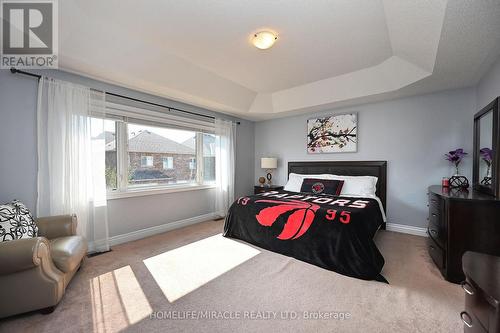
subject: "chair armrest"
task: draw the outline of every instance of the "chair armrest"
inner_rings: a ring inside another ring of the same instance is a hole
[[[49,248],[49,244],[46,238],[40,237],[34,237],[36,238],[22,239],[3,242],[0,242],[0,275],[10,274],[35,267],[36,266],[40,265],[42,256],[49,256],[47,249]]]
[[[77,219],[76,215],[61,215],[59,216],[55,216],[38,218],[36,222],[39,229],[38,232],[39,236],[45,237],[48,239],[52,239],[56,238],[76,235]]]

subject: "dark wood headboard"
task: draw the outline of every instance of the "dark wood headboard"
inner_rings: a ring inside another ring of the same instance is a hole
[[[382,202],[385,211],[386,211],[387,171],[387,161],[308,161],[306,162],[288,162],[288,171],[287,178],[290,173],[305,174],[331,174],[351,176],[373,176],[378,177],[376,192],[376,194]]]

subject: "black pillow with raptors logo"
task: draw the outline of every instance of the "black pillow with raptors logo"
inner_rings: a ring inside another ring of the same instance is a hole
[[[306,192],[316,194],[321,194],[340,195],[344,182],[343,180],[322,179],[306,178],[303,181],[301,188],[301,192]]]

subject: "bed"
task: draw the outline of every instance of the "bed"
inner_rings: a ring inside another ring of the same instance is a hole
[[[263,193],[239,198],[232,204],[225,219],[224,236],[241,240],[265,249],[295,258],[350,277],[387,282],[381,274],[384,259],[373,240],[377,231],[385,227],[387,161],[322,161],[320,162],[288,162],[288,174],[309,175],[325,174],[347,176],[370,176],[377,177],[375,195],[365,196],[344,194],[340,195],[283,190]]]

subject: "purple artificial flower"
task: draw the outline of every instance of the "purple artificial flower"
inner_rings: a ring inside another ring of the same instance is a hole
[[[483,160],[489,165],[491,164],[493,156],[493,151],[489,148],[485,148],[487,147],[480,149],[480,155]]]
[[[447,154],[445,154],[445,159],[455,164],[455,165],[457,168],[461,161],[467,154],[462,148],[460,148],[453,151],[451,151]]]

